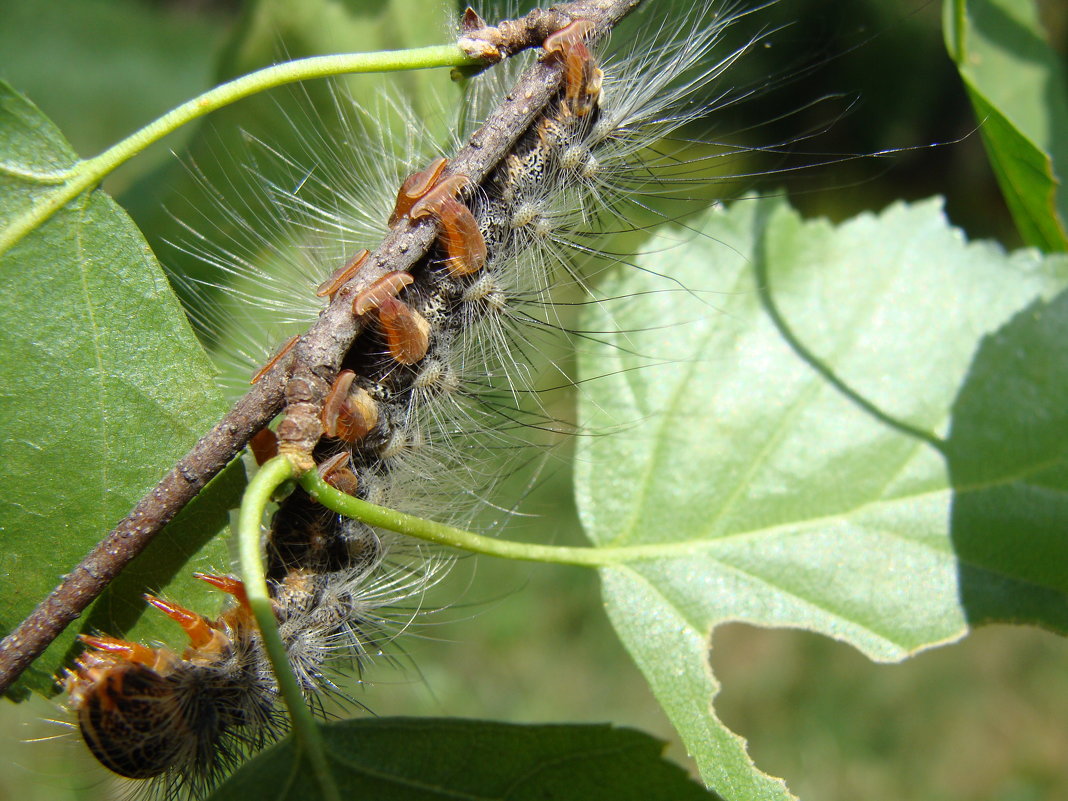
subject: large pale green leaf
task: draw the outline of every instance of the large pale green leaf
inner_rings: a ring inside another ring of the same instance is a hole
[[[1035,0],[943,0],[946,45],[961,74],[980,123],[980,132],[1006,200],[1025,242],[1049,251],[1068,251],[1068,86],[1063,61],[1046,41]]]
[[[342,798],[382,801],[432,801],[436,799],[476,799],[508,801],[650,801],[656,799],[707,801],[714,797],[690,779],[680,767],[662,758],[663,743],[641,732],[598,725],[519,725],[471,720],[402,718],[345,720],[322,727],[329,766]],[[292,737],[249,762],[212,796],[212,801],[253,798],[278,801],[320,798],[315,779],[305,764],[296,765]]]
[[[5,464],[0,474],[0,629],[7,631],[26,615],[220,415],[222,408],[209,366],[149,248],[124,212],[101,190],[79,196],[0,258],[0,346],[3,390],[0,394],[0,440]],[[162,588],[175,573],[186,577],[167,592],[186,602],[206,601],[180,566],[196,554],[200,567],[227,568],[224,546],[201,547],[223,526],[238,476],[230,476],[165,530],[129,576],[91,609],[85,625],[121,635],[145,606],[135,595],[146,587]],[[74,164],[75,156],[57,129],[31,104],[5,84],[0,84],[0,228],[50,188],[55,172]],[[76,632],[72,626],[24,678],[25,686],[46,692]],[[154,614],[132,636],[169,640],[178,629]]]
[[[623,434],[581,437],[576,470],[579,507],[588,535],[598,546],[656,546],[643,560],[601,570],[609,616],[712,787],[730,799],[788,798],[786,786],[752,767],[743,741],[720,724],[710,708],[718,687],[709,667],[710,631],[723,621],[804,628],[850,643],[876,661],[901,660],[923,648],[959,639],[974,624],[992,621],[1030,622],[1068,632],[1068,406],[1068,258],[1006,253],[990,243],[966,244],[932,201],[861,216],[837,228],[824,221],[806,222],[777,201],[753,200],[695,223],[696,233],[678,230],[604,288],[605,296],[626,298],[592,309],[584,330],[628,330],[581,355],[581,377],[604,376],[585,385],[579,414],[591,432],[623,426]]]

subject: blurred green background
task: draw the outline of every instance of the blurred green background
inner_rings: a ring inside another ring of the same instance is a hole
[[[758,766],[787,778],[793,791],[808,799],[995,799],[999,801],[1068,798],[1068,644],[1042,631],[998,627],[979,631],[962,644],[928,652],[900,666],[874,666],[850,649],[809,634],[729,626],[715,633],[713,667],[724,685],[716,710],[731,728],[747,737]],[[942,46],[939,3],[914,0],[783,0],[755,16],[748,32],[781,27],[731,74],[738,84],[762,90],[710,125],[760,143],[796,141],[790,154],[744,161],[740,171],[776,171],[763,181],[741,181],[732,191],[786,189],[804,213],[841,219],[900,200],[944,194],[950,219],[972,236],[1019,243],[982,152],[977,125]],[[446,15],[426,12],[430,0],[401,0],[383,12],[377,0],[236,3],[205,0],[0,0],[0,73],[52,117],[82,155],[91,156],[164,111],[220,80],[276,59],[284,52],[294,56],[445,41]],[[422,622],[394,668],[376,664],[354,696],[377,714],[438,714],[520,721],[606,721],[639,727],[675,744],[672,730],[600,612],[596,577],[580,569],[492,562],[466,558],[436,596],[449,609]],[[128,208],[164,259],[181,257],[163,247],[184,207],[199,205],[186,171],[175,157],[193,139],[194,158],[211,180],[239,183],[232,166],[242,158],[238,126],[270,136],[276,107],[254,100],[216,115],[200,133],[184,130],[109,177],[107,187]],[[116,787],[73,736],[43,718],[67,719],[55,704],[38,699],[27,705],[0,704],[0,799],[111,798]],[[554,522],[560,545],[582,542],[568,503],[569,475],[555,469],[523,510],[541,518],[521,518],[509,527],[510,537],[534,536]],[[350,80],[360,93],[378,84],[418,95],[445,76],[427,75]],[[1052,41],[1064,56],[1068,9],[1052,0],[1042,5]],[[877,159],[851,156],[897,150]],[[676,743],[670,755],[686,760]]]

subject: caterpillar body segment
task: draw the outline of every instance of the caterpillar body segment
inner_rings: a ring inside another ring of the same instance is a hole
[[[63,679],[83,737],[97,759],[118,775],[140,779],[167,775],[166,795],[181,789],[200,794],[234,766],[243,754],[277,737],[285,726],[276,705],[274,681],[246,602],[238,603],[213,622],[175,604],[149,596],[148,602],[181,624],[190,638],[190,644],[181,656],[166,648],[153,648],[108,637],[83,635],[81,639],[88,648]],[[243,599],[243,586],[234,578],[211,576],[204,579]]]
[[[190,726],[196,724],[183,714],[180,693],[172,682],[155,670],[137,662],[111,658],[99,652],[94,658],[82,660],[80,671],[84,681],[93,690],[72,694],[72,701],[77,704],[79,728],[92,754],[108,769],[121,776],[134,779],[150,779],[174,768],[181,759],[181,743],[190,740]]]

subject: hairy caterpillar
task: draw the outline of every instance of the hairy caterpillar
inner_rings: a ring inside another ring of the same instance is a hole
[[[561,279],[583,288],[586,278],[570,270],[570,248],[589,249],[583,242],[599,219],[632,225],[619,204],[643,190],[661,191],[666,177],[643,151],[649,142],[669,134],[687,121],[689,95],[716,78],[738,55],[737,51],[699,66],[717,36],[734,18],[728,14],[653,47],[644,41],[620,61],[599,67],[583,42],[581,19],[546,39],[546,53],[566,65],[562,93],[497,169],[462,199],[456,194],[469,183],[463,176],[442,177],[443,163],[436,161],[404,183],[393,211],[397,217],[435,216],[443,231],[431,256],[410,270],[385,273],[351,295],[352,313],[369,321],[366,332],[346,358],[318,417],[327,436],[313,454],[339,487],[380,504],[401,506],[431,479],[475,500],[496,469],[483,456],[509,445],[534,422],[553,423],[553,417],[540,408],[528,413],[518,400],[534,387],[523,349],[525,326],[560,327],[550,291],[559,292]],[[200,791],[243,750],[273,737],[278,726],[270,678],[263,673],[257,642],[240,604],[211,623],[162,601],[167,613],[188,621],[193,645],[184,656],[97,637],[68,682],[94,751],[119,772],[136,777],[165,773],[176,787]],[[373,640],[374,613],[361,617],[358,610],[396,602],[431,581],[438,564],[420,557],[390,569],[390,549],[375,532],[324,513],[298,490],[277,512],[268,548],[269,572],[283,630],[291,619],[290,654],[309,694],[329,685],[320,668],[336,641],[349,656]],[[191,725],[161,733],[155,706],[145,713],[139,704],[149,698],[172,702],[205,675],[219,677],[217,702],[230,710],[226,719],[202,724],[195,711],[181,713]],[[181,747],[159,746],[124,763],[130,731],[106,728],[116,721],[181,742]],[[336,262],[314,278],[320,294],[333,295],[364,266],[355,249],[345,254],[335,278],[328,277]],[[304,644],[297,635],[321,614],[326,616],[318,635],[326,644]],[[282,206],[304,208],[303,195],[293,191],[280,196]],[[312,212],[305,219],[325,227],[350,225]],[[214,578],[237,596],[239,589]],[[378,597],[374,587],[390,587]],[[472,430],[481,438],[469,445]]]

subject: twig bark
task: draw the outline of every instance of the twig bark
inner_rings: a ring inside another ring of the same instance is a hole
[[[250,438],[284,409],[287,415],[278,428],[280,448],[297,458],[310,453],[321,434],[319,411],[344,356],[360,332],[360,323],[351,310],[352,296],[387,272],[408,269],[427,253],[436,235],[436,224],[429,218],[413,223],[406,217],[397,222],[354,279],[340,291],[293,350],[258,383],[163,478],[22,623],[0,643],[0,693],[4,692],[46,647],[80,614],[175,515],[244,448]],[[450,161],[448,173],[467,175],[473,187],[485,179],[560,89],[561,67],[556,63],[539,62],[531,66],[462,150]],[[642,0],[577,0],[492,27],[465,20],[465,40],[485,41],[508,54],[540,43],[549,32],[578,17],[595,23],[588,39],[599,40]]]
[[[282,408],[285,386],[292,360],[285,360],[252,388],[159,482],[110,533],[93,548],[89,553],[0,645],[0,692],[7,689],[32,662],[107,586],[131,560],[141,553],[155,535],[225,467],[245,446],[250,437],[270,422]]]

